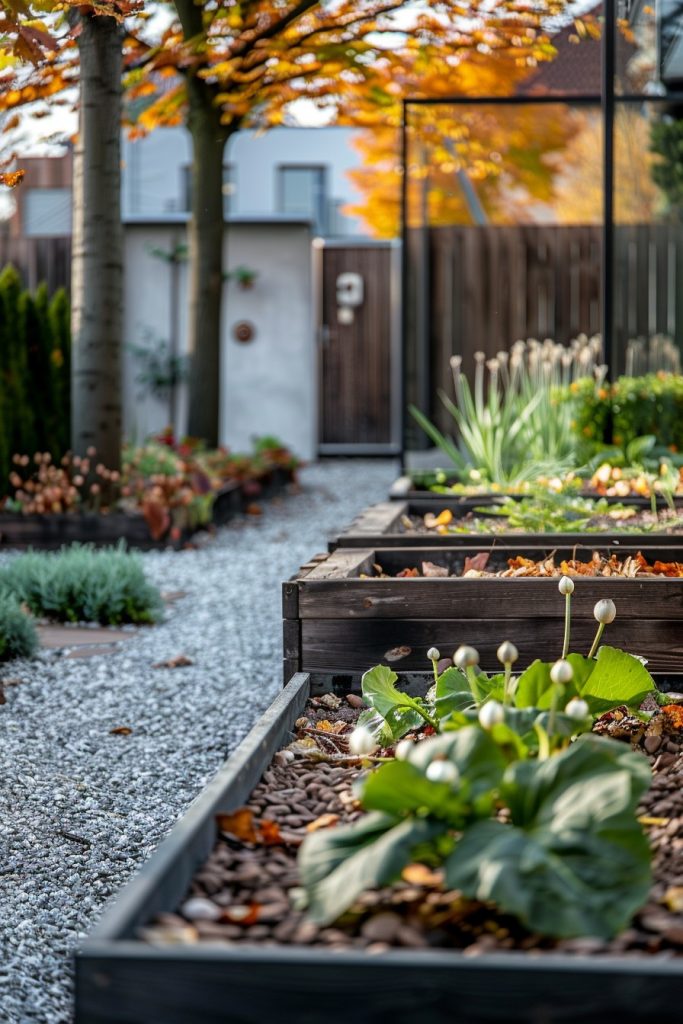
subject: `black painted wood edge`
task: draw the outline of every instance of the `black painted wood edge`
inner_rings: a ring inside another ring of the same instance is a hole
[[[91,942],[99,943],[131,938],[139,926],[158,912],[175,908],[185,892],[195,870],[205,860],[213,846],[216,834],[214,817],[218,810],[233,810],[248,797],[277,750],[289,734],[307,699],[310,686],[308,675],[298,672],[281,692],[235,751],[201,792],[156,851],[118,896],[77,955],[87,957]]]

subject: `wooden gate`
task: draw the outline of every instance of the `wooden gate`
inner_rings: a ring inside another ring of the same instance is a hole
[[[317,260],[317,286],[319,301],[319,449],[322,454],[392,454],[400,451],[400,249],[390,243],[361,242],[343,243],[321,241],[315,243]]]

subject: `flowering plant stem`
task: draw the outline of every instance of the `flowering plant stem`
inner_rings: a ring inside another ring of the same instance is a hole
[[[466,671],[471,692],[476,704],[479,706],[483,700],[483,695],[479,686],[476,673],[472,666],[467,666]]]
[[[593,658],[596,653],[605,628],[605,623],[599,623],[597,631],[593,643],[588,654],[588,658]]]
[[[565,621],[563,645],[561,658],[565,660],[569,651],[570,639],[571,613],[571,593],[567,593],[565,597]]]
[[[503,700],[503,705],[508,707],[510,700],[510,693],[512,662],[504,662],[504,677]]]

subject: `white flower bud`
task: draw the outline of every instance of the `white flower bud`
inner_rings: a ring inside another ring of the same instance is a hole
[[[458,777],[458,771],[455,765],[446,760],[440,759],[434,759],[427,767],[426,772],[426,776],[431,782],[452,783],[456,781]]]
[[[570,663],[565,660],[558,660],[552,667],[550,671],[550,677],[552,682],[556,684],[565,685],[569,683],[573,678],[573,669]]]
[[[413,740],[403,739],[397,745],[395,749],[395,758],[398,760],[406,760],[414,746]]]
[[[352,754],[358,756],[369,755],[373,753],[379,748],[370,730],[363,726],[357,726],[351,734],[349,738],[349,749]]]
[[[616,616],[616,607],[614,602],[610,599],[604,599],[597,602],[594,608],[594,616],[598,623],[605,625],[613,622]]]
[[[568,703],[565,709],[565,713],[571,718],[578,721],[584,720],[589,716],[590,712],[589,707],[586,701],[578,697],[573,697]]]
[[[497,651],[497,658],[503,665],[515,663],[518,659],[519,653],[515,645],[509,641],[504,641],[499,647]]]
[[[566,596],[572,594],[575,588],[575,584],[571,578],[567,576],[562,576],[559,582],[558,587],[561,594]]]
[[[440,652],[435,647],[431,647],[427,652],[427,656],[429,660],[438,662],[440,659]]]
[[[504,708],[498,701],[490,700],[480,708],[478,716],[480,724],[484,729],[488,730],[492,729],[495,725],[500,724],[504,721]]]
[[[454,665],[461,670],[478,665],[479,661],[479,653],[472,647],[464,645],[457,649],[453,656]]]

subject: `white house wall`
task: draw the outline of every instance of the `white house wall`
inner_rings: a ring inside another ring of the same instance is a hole
[[[277,169],[282,164],[322,165],[327,169],[327,198],[345,204],[358,201],[360,196],[352,185],[347,173],[362,166],[361,157],[352,144],[358,130],[343,127],[300,128],[281,127],[264,133],[242,132],[231,139],[226,148],[225,162],[233,167],[235,191],[231,199],[231,214],[237,216],[272,216],[278,214]],[[160,218],[184,211],[185,203],[184,168],[190,164],[192,153],[189,133],[182,127],[157,129],[148,136],[134,141],[124,138],[123,147],[122,205],[124,219],[139,217]],[[344,235],[362,235],[368,232],[357,218],[342,216],[340,220]]]
[[[317,368],[311,280],[311,235],[309,225],[296,221],[238,223],[226,228],[225,252],[229,267],[246,266],[258,272],[253,288],[245,291],[234,281],[226,282],[222,340],[220,439],[234,451],[249,450],[253,436],[276,434],[304,459],[314,458],[317,447]],[[156,339],[170,337],[171,269],[168,263],[151,253],[152,248],[168,251],[185,237],[185,224],[126,224],[125,337],[128,345],[144,345],[146,331]],[[169,404],[142,394],[136,379],[140,364],[127,348],[124,361],[125,429],[127,438],[139,440],[164,429],[170,421]],[[184,343],[187,332],[187,263],[178,266],[178,338]],[[245,344],[233,339],[234,325],[246,321],[253,325],[255,339]],[[179,433],[186,431],[186,393],[182,386],[177,404]]]

